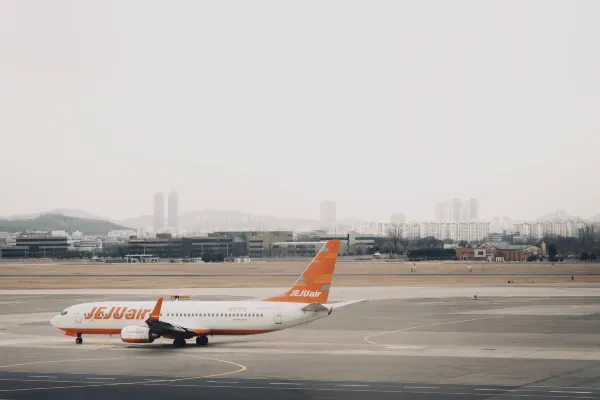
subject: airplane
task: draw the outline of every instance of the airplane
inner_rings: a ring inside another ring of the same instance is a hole
[[[195,337],[197,346],[207,346],[209,335],[251,335],[277,331],[312,322],[331,314],[333,309],[364,301],[364,299],[328,304],[327,302],[340,245],[340,240],[327,240],[323,246],[294,284],[287,292],[261,300],[231,301],[165,301],[160,297],[156,303],[145,301],[123,301],[84,303],[69,307],[51,319],[50,324],[75,338],[75,344],[83,344],[82,335],[102,334],[107,335],[119,334],[122,341],[126,343],[152,343],[159,338],[173,339],[173,346],[178,348],[186,346],[186,340]]]

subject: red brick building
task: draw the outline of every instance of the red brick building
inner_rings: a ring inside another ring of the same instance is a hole
[[[535,246],[527,245],[511,245],[505,242],[486,242],[475,248],[456,248],[456,256],[458,260],[489,261],[526,261],[527,258],[533,254],[540,254],[541,249]]]

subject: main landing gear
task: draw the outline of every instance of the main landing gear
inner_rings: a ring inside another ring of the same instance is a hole
[[[83,341],[80,333],[78,333],[77,336],[76,340],[75,338],[75,343],[78,344],[82,344]]]
[[[182,336],[178,336],[174,338],[173,345],[176,348],[181,348],[186,346],[186,341],[184,337]],[[200,335],[196,338],[196,342],[197,346],[207,346],[208,342],[209,341],[207,336],[205,335]]]
[[[199,335],[196,339],[196,344],[199,346],[206,346],[208,343],[208,337],[205,335]]]

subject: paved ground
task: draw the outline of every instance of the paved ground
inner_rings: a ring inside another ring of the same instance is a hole
[[[66,294],[9,294],[0,291],[0,399],[89,399],[151,397],[248,399],[253,398],[316,399],[486,399],[600,399],[600,287],[583,287],[562,288],[479,288],[480,297],[477,301],[466,296],[473,288],[378,288],[374,289],[336,288],[336,300],[369,297],[375,300],[336,310],[328,317],[305,326],[266,335],[245,337],[214,337],[207,348],[173,349],[168,341],[145,345],[126,345],[117,338],[84,336],[84,344],[76,347],[72,338],[62,335],[48,324],[48,320],[65,306],[84,301],[114,298],[115,294],[94,294],[81,290]],[[224,298],[233,292],[214,289],[196,292],[197,298]],[[117,296],[123,299],[154,299],[156,295],[128,292]],[[269,289],[243,290],[233,293],[238,298],[254,297]]]

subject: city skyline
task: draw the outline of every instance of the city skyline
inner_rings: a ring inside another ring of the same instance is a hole
[[[116,218],[96,214],[80,208],[58,208],[28,213],[0,216],[0,218],[15,219],[29,219],[44,214],[63,214],[74,217],[90,219],[98,219],[115,222],[119,222],[140,217],[151,216],[156,222],[157,212],[159,206],[158,214],[162,214],[163,228],[169,228],[168,200],[165,202],[164,192],[154,192],[153,210],[148,213],[131,216],[124,218]],[[542,210],[538,213],[528,218],[514,218],[494,212],[492,218],[479,218],[471,222],[479,220],[486,222],[500,221],[504,219],[519,221],[534,221],[542,219],[549,220],[572,219],[572,218],[584,220],[595,219],[600,220],[600,212],[588,217],[569,213],[563,207],[555,210]],[[228,213],[228,212],[252,215],[260,215],[291,219],[302,219],[322,221],[323,209],[319,209],[319,214],[306,217],[296,216],[285,216],[273,214],[258,214],[247,212],[243,210],[237,210],[212,207],[201,208],[194,210],[180,212],[178,207],[179,199],[178,193],[173,190],[169,193],[175,200],[171,215],[181,216],[187,214],[210,210]],[[320,201],[320,206],[330,202],[333,206],[334,221],[354,220],[403,223],[407,221],[452,222],[454,221],[439,221],[435,214],[433,218],[420,218],[412,217],[404,212],[394,212],[386,218],[378,219],[363,219],[350,215],[337,218],[337,203],[333,201]],[[451,203],[449,202],[436,202],[436,209],[442,203]],[[165,213],[165,203],[167,206],[167,213]],[[469,199],[474,200],[478,203],[477,199]]]
[[[336,200],[338,218],[349,216],[365,220],[385,220],[400,209],[411,219],[429,219],[437,199],[476,198],[484,205],[479,219],[502,215],[524,220],[562,207],[586,218],[600,212],[595,172],[600,165],[596,152],[600,144],[600,56],[592,50],[600,33],[600,2],[439,2],[436,7],[420,2],[385,2],[379,7],[359,3],[331,2],[320,4],[318,14],[307,4],[280,4],[284,20],[271,19],[272,3],[240,4],[235,14],[226,3],[190,3],[165,20],[162,3],[147,0],[139,9],[124,3],[39,3],[35,11],[25,2],[6,2],[0,14],[0,37],[11,38],[3,43],[3,55],[10,63],[0,63],[0,125],[2,200],[0,215],[25,214],[53,208],[81,208],[116,219],[152,214],[150,199],[157,187],[178,187],[180,213],[211,207],[287,217],[311,218],[318,214],[318,203],[325,198]],[[212,15],[198,24],[197,15]]]

